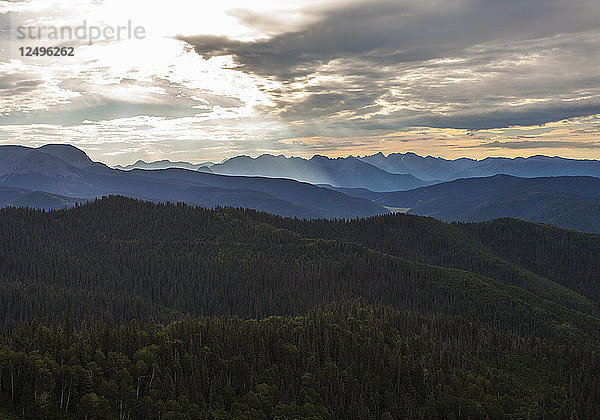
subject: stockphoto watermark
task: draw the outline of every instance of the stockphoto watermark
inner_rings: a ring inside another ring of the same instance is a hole
[[[129,19],[126,25],[93,25],[84,20],[81,25],[74,26],[34,25],[20,25],[16,27],[15,34],[16,40],[36,40],[69,41],[74,40],[83,41],[87,41],[90,45],[96,41],[129,40],[136,39],[141,40],[146,38],[146,30],[144,26],[136,25]]]
[[[83,43],[90,45],[101,42],[132,40],[143,40],[147,37],[145,26],[135,24],[131,19],[120,25],[98,24],[92,24],[86,20],[74,25],[65,25],[35,24],[27,23],[11,25],[11,38],[12,52],[21,57],[75,57],[75,48]]]

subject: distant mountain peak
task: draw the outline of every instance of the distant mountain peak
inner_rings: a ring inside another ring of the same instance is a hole
[[[115,169],[124,170],[142,169],[147,170],[165,169],[172,168],[176,168],[192,170],[200,170],[204,172],[208,172],[211,170],[206,166],[212,164],[211,162],[207,162],[199,163],[195,164],[184,161],[171,161],[167,159],[164,159],[151,162],[147,162],[143,160],[139,160],[132,164],[124,166],[120,165],[113,166]]]
[[[48,144],[37,148],[37,150],[62,160],[70,165],[81,169],[93,165],[94,163],[85,152],[72,145],[66,144]]]
[[[276,156],[268,155],[262,155],[255,159],[245,156],[239,156],[211,167],[214,173],[226,175],[247,176],[261,176],[265,177],[293,179],[314,184],[326,184],[338,187],[363,188],[369,188],[378,191],[390,191],[403,190],[431,184],[411,175],[399,174],[392,174],[375,166],[354,157],[345,157],[331,158],[317,154],[309,159],[294,157],[288,158],[283,155]]]
[[[250,160],[254,159],[250,156],[246,155],[238,155],[224,160],[223,163],[232,161],[237,160]]]
[[[255,159],[270,158],[285,158],[285,156],[283,154],[275,155],[269,153],[265,153],[260,155]]]
[[[492,176],[498,174],[507,174],[525,178],[551,176],[591,176],[600,177],[600,160],[584,160],[538,155],[527,157],[495,157],[491,156],[480,160],[468,158],[459,158],[454,160],[431,156],[423,157],[411,152],[404,153],[392,153],[386,157],[380,154],[363,157],[359,159],[391,173],[398,174],[410,174],[420,179],[431,181],[446,181],[463,178]]]

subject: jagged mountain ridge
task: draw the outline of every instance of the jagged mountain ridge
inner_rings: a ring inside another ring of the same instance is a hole
[[[212,172],[227,175],[262,176],[293,179],[314,184],[328,184],[339,187],[365,188],[375,191],[392,191],[405,190],[433,184],[408,174],[392,174],[371,164],[352,157],[334,159],[319,155],[315,155],[310,159],[295,157],[288,158],[282,155],[276,156],[264,154],[255,158],[247,156],[238,156],[227,160],[222,163],[211,166]]]
[[[425,180],[442,180],[447,181],[461,178],[478,177],[484,177],[502,174],[524,177],[573,176],[589,176],[600,177],[600,160],[580,160],[538,155],[525,158],[521,157],[514,158],[490,157],[480,160],[461,158],[453,160],[430,156],[424,157],[410,153],[393,153],[386,156],[381,152],[370,156],[359,157],[360,160],[367,162],[391,173],[408,173]]]
[[[363,217],[387,212],[384,208],[372,202],[297,181],[284,179],[232,177],[182,169],[170,169],[151,171],[140,170],[124,171],[110,168],[103,164],[91,161],[83,151],[68,145],[50,145],[38,149],[16,146],[0,146],[0,186],[11,187],[25,190],[45,192],[66,197],[86,199],[117,194],[156,201],[185,202],[189,204],[210,207],[220,206],[247,207],[291,217]],[[35,206],[35,202],[21,202],[21,204]]]
[[[462,158],[452,160],[430,156],[423,157],[411,152],[385,155],[381,152],[368,156],[353,156],[334,158],[316,155],[309,159],[279,155],[264,154],[254,158],[243,155],[234,157],[217,164],[203,163],[217,173],[228,175],[259,176],[295,179],[316,184],[326,184],[343,188],[365,188],[374,191],[395,191],[406,190],[462,178],[483,177],[504,174],[522,177],[577,176],[589,176],[600,177],[600,161],[571,159],[538,155],[525,158],[521,157],[514,158],[490,157],[481,160]],[[151,165],[139,160],[135,164],[117,168],[162,169],[169,167],[182,167],[196,170],[198,165],[185,162],[158,161]],[[358,162],[366,163],[372,166],[362,165]],[[381,171],[373,170],[373,166]],[[404,175],[399,177],[393,175]]]

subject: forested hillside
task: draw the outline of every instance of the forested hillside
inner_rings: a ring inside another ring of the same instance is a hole
[[[448,224],[420,216],[388,215],[356,220],[312,220],[286,219],[251,210],[226,208],[210,210],[178,204],[158,204],[112,197],[54,212],[9,208],[0,210],[0,306],[2,336],[0,350],[0,408],[15,416],[118,418],[308,418],[440,418],[561,417],[593,418],[600,415],[599,370],[600,318],[598,290],[600,236],[507,219],[483,224]]]
[[[29,207],[41,209],[60,209],[73,206],[77,202],[85,202],[85,200],[48,193],[40,191],[33,191],[17,188],[0,186],[0,207]]]
[[[270,224],[295,231],[307,237],[347,241],[361,244],[371,249],[406,259],[423,263],[468,271],[511,285],[523,288],[543,298],[586,312],[598,315],[600,280],[600,235],[583,233],[551,226],[507,219],[486,223],[460,224],[442,222],[432,218],[400,214],[379,216],[366,219],[344,220],[312,220],[284,219],[260,213],[261,218]],[[499,224],[503,229],[494,229]]]
[[[471,234],[474,239],[487,246],[503,258],[542,275],[575,290],[600,304],[600,234],[592,235],[543,224],[535,224],[513,219],[499,219],[490,222],[463,224],[459,226]]]
[[[553,342],[514,334],[455,317],[400,311],[387,307],[371,308],[355,303],[348,305],[337,305],[298,317],[271,317],[260,321],[203,317],[196,321],[188,319],[163,327],[153,323],[131,322],[115,328],[98,323],[75,330],[70,324],[52,328],[29,323],[4,339],[0,351],[2,382],[0,397],[3,406],[24,417],[119,418],[259,419],[396,418],[502,418],[504,414],[517,418],[597,418],[599,414],[599,357],[584,340],[576,340],[569,346],[557,346]]]
[[[545,223],[592,233],[600,233],[600,177],[564,176],[537,178],[522,178],[505,175],[496,175],[483,178],[464,178],[407,191],[385,192],[375,192],[363,189],[328,187],[340,192],[360,198],[367,199],[384,206],[408,209],[408,213],[432,217],[445,221],[479,222],[508,217],[540,223]]]

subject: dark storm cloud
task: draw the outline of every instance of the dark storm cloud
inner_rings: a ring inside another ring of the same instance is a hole
[[[228,14],[237,18],[240,22],[246,26],[255,28],[259,30],[263,33],[276,33],[284,31],[289,26],[289,22],[287,21],[287,17],[283,12],[267,14],[244,9],[235,9],[228,11]]]
[[[339,127],[343,120],[352,120],[353,129],[423,124],[437,126],[476,128],[501,127],[517,124],[535,124],[599,112],[600,60],[600,8],[595,0],[513,0],[399,1],[367,1],[338,8],[312,11],[319,19],[301,29],[250,42],[212,36],[181,37],[205,58],[227,55],[233,56],[239,70],[282,82],[282,87],[271,92],[276,104],[270,112],[291,121],[310,120],[310,128]],[[267,26],[273,20],[237,13],[246,23]]]
[[[204,36],[182,38],[194,45],[199,54],[208,57],[219,55],[233,55],[245,69],[264,75],[272,75],[287,81],[290,77],[309,74],[318,65],[336,58],[361,56],[368,61],[385,65],[426,60],[447,56],[453,51],[500,38],[505,39],[541,38],[558,33],[572,32],[574,28],[578,30],[597,29],[598,6],[596,2],[583,0],[567,1],[543,0],[429,1],[411,2],[394,0],[369,2],[327,11],[321,20],[297,32],[285,33],[269,39],[245,43],[222,37]]]

